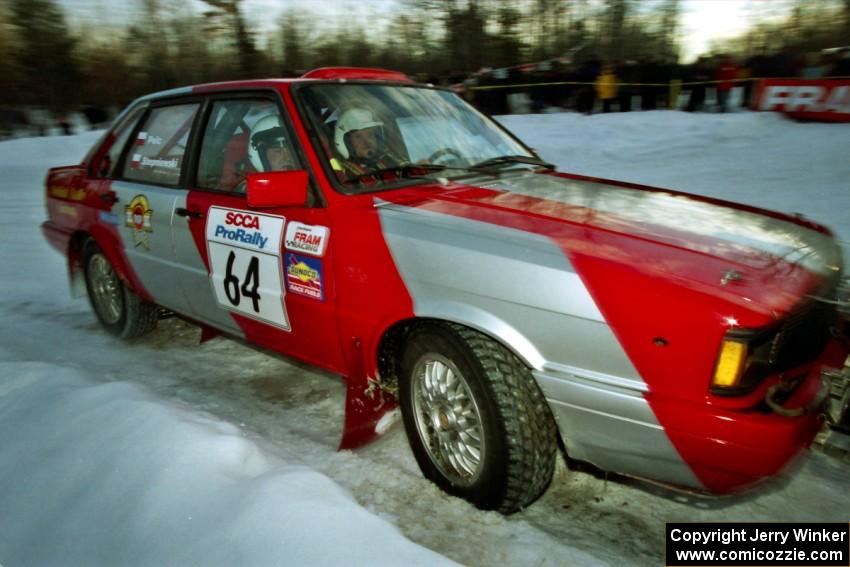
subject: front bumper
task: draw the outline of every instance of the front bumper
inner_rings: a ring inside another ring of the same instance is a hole
[[[744,489],[781,472],[808,448],[824,423],[824,412],[829,392],[821,361],[811,365],[792,393],[781,401],[789,415],[781,415],[764,404],[755,409],[743,410],[726,409],[715,405],[694,403],[632,390],[581,377],[534,372],[555,416],[569,456],[578,460],[587,461],[605,470],[664,483],[687,490],[722,494]],[[846,391],[850,400],[850,387]]]
[[[809,447],[824,423],[823,411],[828,392],[819,366],[814,364],[791,398],[783,406],[791,412],[787,415],[781,415],[766,407],[743,411],[718,410],[710,406],[692,407],[687,418],[666,424],[667,431],[680,453],[707,490],[714,493],[728,493],[747,488],[779,473],[788,466]]]

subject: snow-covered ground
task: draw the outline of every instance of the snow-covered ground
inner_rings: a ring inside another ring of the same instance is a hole
[[[560,466],[549,492],[527,510],[507,518],[447,497],[420,476],[399,423],[377,442],[356,452],[335,452],[343,416],[344,386],[336,377],[264,354],[222,337],[199,346],[199,330],[171,318],[156,333],[130,345],[113,339],[99,328],[85,301],[69,298],[63,259],[44,242],[38,226],[44,220],[43,183],[46,167],[77,162],[98,134],[0,142],[0,225],[4,235],[0,258],[0,565],[245,565],[300,564],[365,565],[436,564],[452,560],[469,565],[537,565],[661,564],[665,521],[849,521],[850,467],[816,452],[782,478],[752,493],[719,499],[687,497],[634,481],[601,478]],[[590,116],[567,114],[502,117],[504,124],[564,170],[679,189],[802,214],[831,226],[843,241],[850,241],[850,125],[791,122],[770,114],[695,115],[662,111]]]

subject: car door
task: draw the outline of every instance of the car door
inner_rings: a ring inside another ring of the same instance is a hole
[[[197,163],[185,207],[172,221],[177,261],[183,273],[180,279],[193,316],[200,321],[244,337],[250,341],[332,369],[341,370],[343,365],[336,322],[334,281],[332,272],[333,231],[326,208],[307,203],[300,206],[271,209],[252,209],[246,202],[246,175],[254,172],[304,169],[304,160],[290,123],[275,94],[248,94],[240,95],[220,95],[209,99],[199,141]]]
[[[149,108],[134,132],[129,145],[125,150],[120,174],[109,184],[118,199],[112,211],[117,213],[119,232],[127,258],[145,288],[158,304],[180,313],[187,313],[189,306],[179,280],[181,274],[175,261],[175,249],[172,237],[172,218],[179,203],[185,202],[187,191],[182,185],[190,135],[200,109],[200,100],[159,103]]]

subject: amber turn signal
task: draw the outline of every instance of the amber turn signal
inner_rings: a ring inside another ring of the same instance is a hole
[[[727,339],[723,341],[717,363],[712,382],[713,386],[723,388],[733,388],[738,386],[744,369],[748,349],[746,344],[742,342]]]

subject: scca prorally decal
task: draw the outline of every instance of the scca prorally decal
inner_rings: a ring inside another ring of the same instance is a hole
[[[133,239],[135,247],[143,246],[147,249],[150,249],[149,237],[152,230],[151,218],[154,212],[150,209],[148,200],[145,195],[140,194],[134,197],[129,204],[125,208],[125,225],[133,229]]]
[[[288,331],[290,327],[284,300],[285,293],[282,276],[281,244],[285,222],[284,217],[254,213],[250,211],[210,207],[205,231],[210,267],[210,280],[218,303],[225,308],[251,318],[263,321]]]
[[[322,260],[316,258],[312,258],[291,253],[286,253],[286,262],[287,284],[288,289],[292,292],[319,300],[323,300],[323,271]]]
[[[287,225],[285,241],[285,245],[287,249],[317,256],[323,256],[326,248],[328,237],[328,228],[324,226],[308,225],[293,221]]]
[[[249,245],[254,246],[261,250],[265,248],[269,240],[269,236],[264,236],[260,228],[260,216],[252,214],[231,211],[225,212],[225,223],[216,225],[214,235],[215,238],[230,242],[237,242]]]

